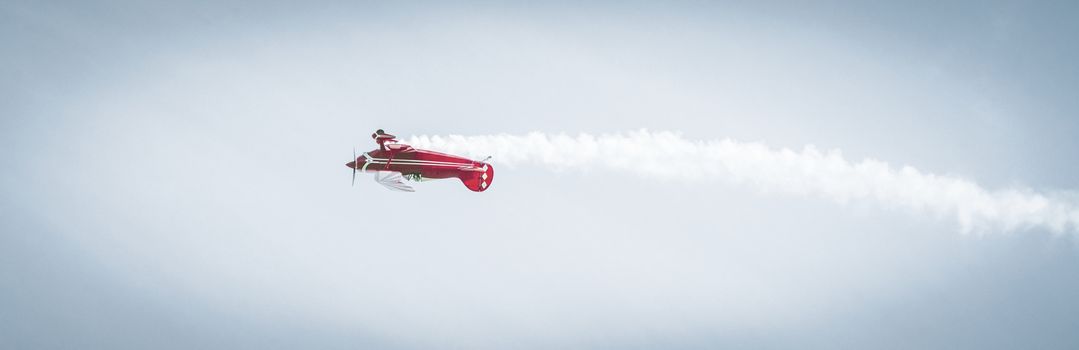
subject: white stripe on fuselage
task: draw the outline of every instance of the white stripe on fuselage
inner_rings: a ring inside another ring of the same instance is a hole
[[[461,166],[465,166],[472,167],[474,163],[465,163],[449,162],[428,160],[410,159],[392,159],[374,158],[370,158],[371,161],[379,163],[403,163],[412,164],[435,165],[444,165]]]
[[[380,161],[385,161],[389,160],[398,161],[405,161],[428,162],[451,163],[463,164],[459,162],[453,162],[433,160],[420,159],[400,158],[378,158],[372,157],[369,159]]]
[[[422,166],[447,167],[458,168],[470,166],[466,164],[441,164],[419,163],[410,163],[394,161],[392,162],[384,162],[372,161],[367,164],[379,164],[383,165],[387,164],[394,165],[399,165]]]
[[[367,152],[363,153],[363,157],[368,160],[366,161],[365,161],[363,166],[361,170],[361,172],[365,172],[367,170],[366,169],[370,163],[369,160],[373,158],[368,154]]]

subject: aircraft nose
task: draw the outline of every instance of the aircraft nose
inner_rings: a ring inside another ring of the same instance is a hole
[[[355,169],[356,163],[357,162],[353,161],[345,164],[346,166],[347,167]]]

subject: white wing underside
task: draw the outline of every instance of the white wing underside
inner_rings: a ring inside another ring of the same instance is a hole
[[[376,171],[374,174],[374,178],[376,182],[392,190],[399,191],[412,192],[416,191],[411,187],[404,183],[404,178],[400,172],[388,171]]]

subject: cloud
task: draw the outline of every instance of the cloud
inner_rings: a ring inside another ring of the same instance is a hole
[[[491,155],[499,163],[510,166],[527,165],[539,166],[559,171],[605,169],[656,179],[698,182],[715,182],[739,186],[748,186],[762,192],[816,196],[842,203],[853,201],[875,201],[883,205],[907,208],[918,212],[954,216],[964,232],[1014,231],[1019,229],[1042,228],[1056,233],[1079,232],[1079,204],[1074,199],[1018,187],[989,190],[972,181],[955,176],[925,173],[909,166],[896,168],[885,162],[873,159],[854,162],[845,159],[839,150],[822,151],[809,144],[800,151],[771,148],[761,143],[730,140],[686,140],[678,132],[638,130],[630,132],[594,135],[581,133],[576,136],[535,132],[523,135],[437,136],[413,136],[406,141],[417,147],[475,156]]]

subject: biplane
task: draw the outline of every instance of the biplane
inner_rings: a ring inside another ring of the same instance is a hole
[[[396,137],[380,129],[371,135],[380,148],[356,156],[354,151],[354,160],[345,164],[354,170],[352,180],[354,186],[356,172],[373,173],[376,182],[392,190],[414,192],[413,188],[404,181],[423,181],[435,179],[458,178],[469,189],[476,192],[482,192],[488,189],[493,181],[494,171],[492,166],[486,162],[490,157],[481,161],[475,161],[467,158],[433,151],[417,149],[397,141]]]

